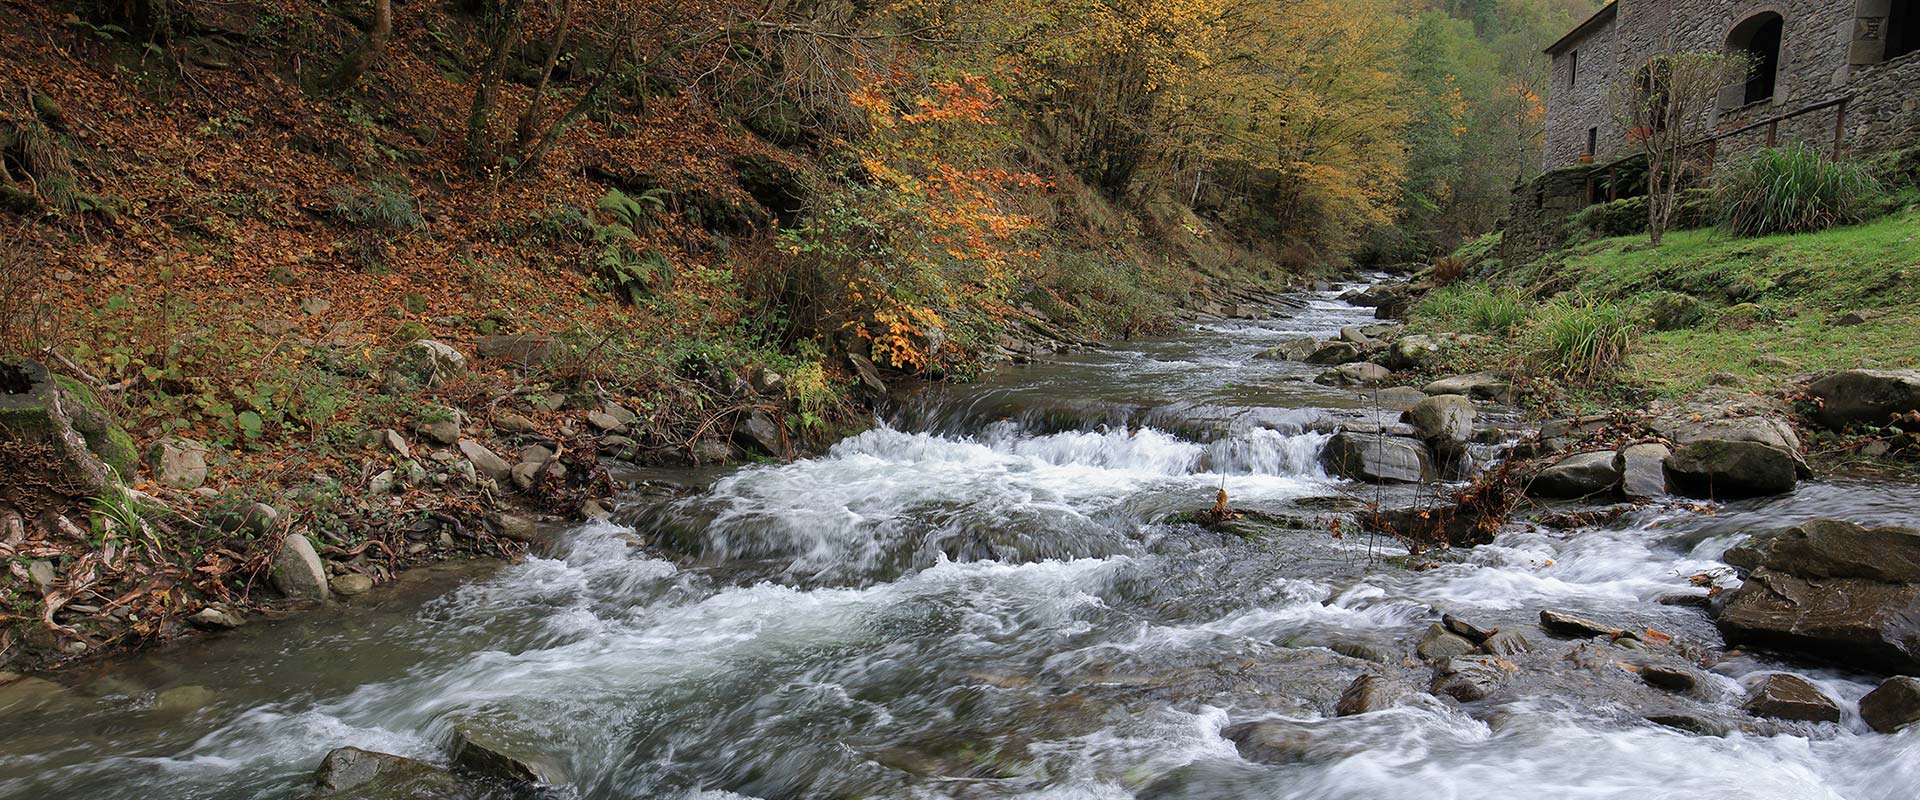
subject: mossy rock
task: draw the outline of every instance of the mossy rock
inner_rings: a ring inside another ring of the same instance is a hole
[[[138,469],[138,449],[129,433],[113,422],[112,418],[99,403],[91,389],[84,384],[67,376],[55,374],[52,379],[61,387],[64,396],[73,402],[66,410],[72,426],[85,440],[89,449],[121,477],[133,475]]]
[[[1655,329],[1661,331],[1681,330],[1697,327],[1705,318],[1709,309],[1705,303],[1692,295],[1676,292],[1663,292],[1653,297],[1648,305],[1649,317]]]
[[[1743,329],[1752,327],[1757,324],[1768,320],[1769,316],[1766,310],[1754,303],[1741,303],[1724,309],[1717,318],[1718,327],[1725,329]]]

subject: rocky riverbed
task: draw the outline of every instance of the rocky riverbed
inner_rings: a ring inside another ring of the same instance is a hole
[[[652,481],[615,499],[612,517],[565,532],[538,554],[457,588],[382,586],[356,599],[365,613],[312,615],[54,678],[0,676],[0,795],[114,797],[1059,797],[1250,798],[1581,797],[1906,798],[1920,781],[1920,696],[1914,669],[1920,487],[1821,476],[1804,462],[1795,410],[1768,400],[1708,401],[1541,423],[1508,404],[1513,386],[1500,375],[1424,376],[1421,355],[1448,345],[1401,335],[1330,287],[1285,303],[1204,316],[1179,335],[1036,359],[970,386],[934,387],[887,410],[881,424],[810,459]]]

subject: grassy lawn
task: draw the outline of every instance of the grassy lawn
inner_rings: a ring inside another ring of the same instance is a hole
[[[1538,363],[1526,356],[1546,304],[1532,300],[1560,294],[1627,306],[1639,318],[1648,319],[1657,300],[1681,293],[1698,300],[1698,321],[1687,327],[1658,332],[1650,322],[1640,327],[1615,379],[1665,395],[1682,395],[1704,385],[1717,373],[1730,373],[1756,391],[1784,387],[1790,375],[1855,367],[1910,368],[1920,366],[1920,210],[1908,209],[1868,223],[1816,233],[1739,238],[1712,229],[1672,232],[1660,248],[1649,247],[1643,235],[1598,240],[1470,284],[1450,287],[1414,309],[1415,328],[1484,331],[1485,309],[1499,305],[1494,298],[1528,298],[1530,318],[1507,337],[1496,336],[1509,364]],[[1864,324],[1835,325],[1845,314],[1866,311]]]

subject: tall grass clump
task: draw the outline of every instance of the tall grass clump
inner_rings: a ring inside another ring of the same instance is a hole
[[[1618,367],[1632,348],[1638,326],[1636,315],[1630,307],[1602,299],[1562,295],[1543,305],[1535,316],[1532,331],[1536,356],[1543,365],[1569,377],[1591,378],[1609,374]]]
[[[1818,150],[1796,142],[1785,147],[1762,149],[1719,178],[1714,191],[1720,226],[1732,234],[1747,236],[1816,231],[1861,221],[1870,214],[1881,187],[1866,168],[1857,164],[1834,161]]]
[[[1507,334],[1521,328],[1527,321],[1533,303],[1516,289],[1491,287],[1483,284],[1463,285],[1446,286],[1431,292],[1414,311],[1414,316],[1440,322],[1449,327],[1490,334]]]

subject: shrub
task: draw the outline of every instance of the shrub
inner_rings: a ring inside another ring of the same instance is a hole
[[[1431,278],[1437,284],[1443,286],[1450,284],[1462,276],[1466,271],[1468,263],[1465,258],[1450,255],[1435,258],[1432,263]]]
[[[333,217],[349,227],[373,230],[402,231],[423,227],[426,221],[416,208],[415,201],[406,184],[396,181],[376,181],[364,188],[343,185],[333,187],[329,192],[336,204],[333,213]]]
[[[1450,325],[1481,333],[1498,334],[1510,333],[1527,323],[1531,302],[1518,291],[1508,288],[1494,288],[1482,284],[1444,287],[1429,294],[1413,312],[1416,317],[1443,320]]]
[[[1861,165],[1833,161],[1817,150],[1798,143],[1761,150],[1721,176],[1714,190],[1721,228],[1743,236],[1816,231],[1865,219],[1879,192],[1878,182]]]
[[[1606,300],[1567,295],[1561,295],[1542,307],[1536,316],[1532,333],[1536,343],[1536,355],[1545,364],[1570,377],[1590,378],[1606,374],[1617,368],[1631,348],[1637,328],[1635,316],[1628,307]]]

